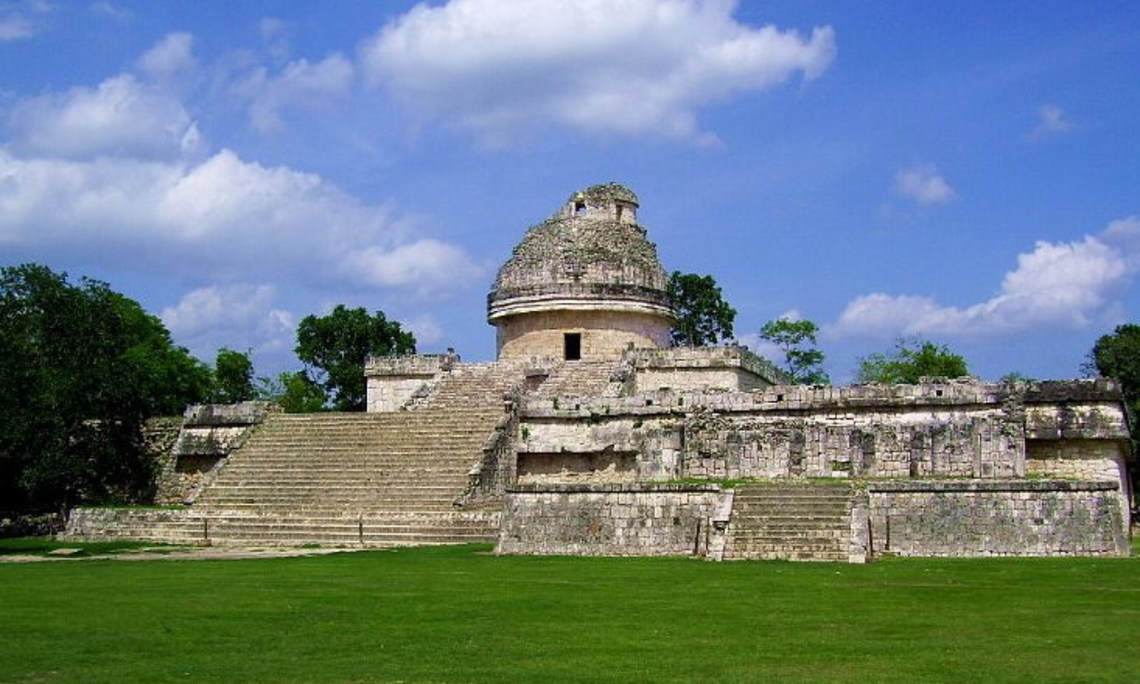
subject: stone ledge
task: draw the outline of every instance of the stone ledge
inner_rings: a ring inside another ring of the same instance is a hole
[[[534,484],[518,484],[505,490],[509,494],[548,493],[644,493],[673,492],[719,492],[723,489],[720,484],[644,483],[536,483]]]
[[[897,492],[910,493],[933,492],[1038,492],[1061,491],[1115,491],[1119,489],[1118,483],[1110,481],[1033,480],[951,480],[939,481],[921,480],[917,481],[869,481],[865,483],[869,493],[893,493]]]
[[[182,424],[186,427],[245,426],[260,423],[267,413],[275,411],[269,402],[255,401],[232,404],[199,404],[188,407],[184,413]]]
[[[458,361],[458,357],[452,354],[420,354],[412,355],[379,357],[371,356],[366,360],[364,371],[367,377],[430,377],[444,370],[448,370]]]

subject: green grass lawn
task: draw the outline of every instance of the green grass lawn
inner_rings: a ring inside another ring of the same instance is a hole
[[[720,563],[664,558],[494,557],[484,545],[252,560],[86,560],[0,564],[0,682],[510,682],[669,681],[1055,682],[1140,680],[1140,559],[1004,559],[970,560],[888,559],[864,566],[767,562]]]

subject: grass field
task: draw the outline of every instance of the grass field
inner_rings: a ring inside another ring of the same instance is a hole
[[[0,682],[476,682],[703,681],[1016,682],[1140,681],[1140,559],[1007,559],[973,560],[889,559],[864,566],[762,562],[715,563],[684,559],[495,557],[482,545],[255,560],[85,560],[0,564]]]

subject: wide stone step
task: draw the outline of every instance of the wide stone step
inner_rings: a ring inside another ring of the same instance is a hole
[[[850,493],[846,491],[833,493],[785,493],[745,491],[737,490],[735,497],[742,500],[753,501],[835,501],[846,500],[850,498]]]
[[[394,489],[407,492],[426,491],[444,492],[454,489],[456,483],[444,481],[433,481],[426,483],[421,479],[411,478],[386,480],[377,476],[372,482],[324,482],[317,480],[303,481],[291,480],[273,481],[257,480],[241,480],[218,483],[211,488],[212,492],[243,491],[251,493],[285,493],[295,491],[324,491],[329,488],[324,485],[337,485],[338,491],[357,492],[379,491],[386,489]]]
[[[367,516],[381,510],[410,515],[429,513],[446,513],[455,509],[451,501],[386,501],[346,500],[330,502],[326,500],[299,500],[266,502],[258,500],[240,500],[235,499],[214,502],[211,507],[215,509],[222,509],[232,512],[243,511],[253,515],[293,515],[311,510],[324,510],[331,505],[339,506],[341,514],[356,515],[361,511]]]
[[[373,546],[377,547],[461,544],[481,542],[493,542],[496,537],[492,534],[470,535],[461,535],[413,533],[403,535],[385,534],[366,534],[362,536],[350,534],[336,534],[315,530],[307,533],[287,534],[276,531],[261,533],[254,531],[241,530],[219,534],[209,538],[209,544],[220,545],[298,546],[311,544],[339,546]]]
[[[490,525],[449,526],[437,525],[371,525],[366,520],[363,526],[355,522],[341,523],[316,522],[310,523],[284,523],[277,521],[253,521],[245,522],[224,519],[209,522],[209,534],[221,536],[238,530],[247,534],[277,534],[284,538],[291,535],[312,534],[318,533],[330,535],[358,536],[379,535],[406,536],[414,534],[445,536],[465,536],[489,534],[493,529]]]
[[[734,495],[729,541],[725,553],[726,558],[745,558],[801,560],[846,561],[850,535],[850,517],[852,490],[848,483],[770,483],[740,486]]]
[[[235,469],[227,473],[227,482],[218,486],[229,484],[258,483],[267,486],[274,484],[344,484],[348,486],[376,483],[402,482],[409,484],[421,483],[428,477],[441,479],[440,485],[450,484],[449,480],[454,480],[456,476],[466,474],[467,466],[459,468],[369,469],[356,472],[332,472],[283,473],[271,471],[239,471]]]
[[[734,512],[733,523],[740,529],[821,529],[835,530],[848,528],[850,519],[848,516],[839,516],[823,518],[808,518],[786,517],[773,518],[763,517],[749,517],[737,516]]]
[[[730,560],[776,560],[806,562],[845,562],[849,560],[848,554],[844,552],[800,551],[782,549],[778,550],[756,552],[745,555],[736,555],[730,556],[726,554],[726,558]]]
[[[314,467],[328,466],[338,464],[363,466],[388,463],[404,465],[417,464],[431,465],[436,464],[451,464],[476,460],[481,452],[475,448],[449,451],[425,450],[398,452],[378,450],[370,453],[357,451],[338,454],[334,453],[323,453],[300,449],[269,453],[253,450],[241,453],[241,458],[231,458],[227,464],[232,467],[259,466],[272,466],[300,468],[310,464]]]
[[[342,497],[312,496],[236,496],[219,497],[204,503],[209,506],[218,508],[249,507],[257,507],[287,511],[296,508],[310,508],[318,505],[337,506],[353,511],[368,509],[395,508],[402,510],[449,510],[458,494],[450,494],[446,496],[421,496],[409,495]]]

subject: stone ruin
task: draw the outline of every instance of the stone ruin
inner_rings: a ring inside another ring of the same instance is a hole
[[[161,484],[166,501],[177,507],[157,512],[84,509],[73,513],[68,534],[91,537],[114,536],[188,542],[371,545],[494,541],[500,554],[692,555],[714,559],[771,558],[862,562],[877,556],[1125,555],[1129,553],[1131,440],[1120,388],[1109,380],[992,383],[931,378],[917,385],[793,386],[779,369],[742,347],[670,348],[671,320],[664,270],[637,219],[638,198],[623,186],[606,183],[574,194],[552,218],[530,229],[499,272],[488,298],[488,322],[497,329],[497,362],[466,364],[454,353],[368,360],[368,413],[289,417],[258,406],[189,410]]]

